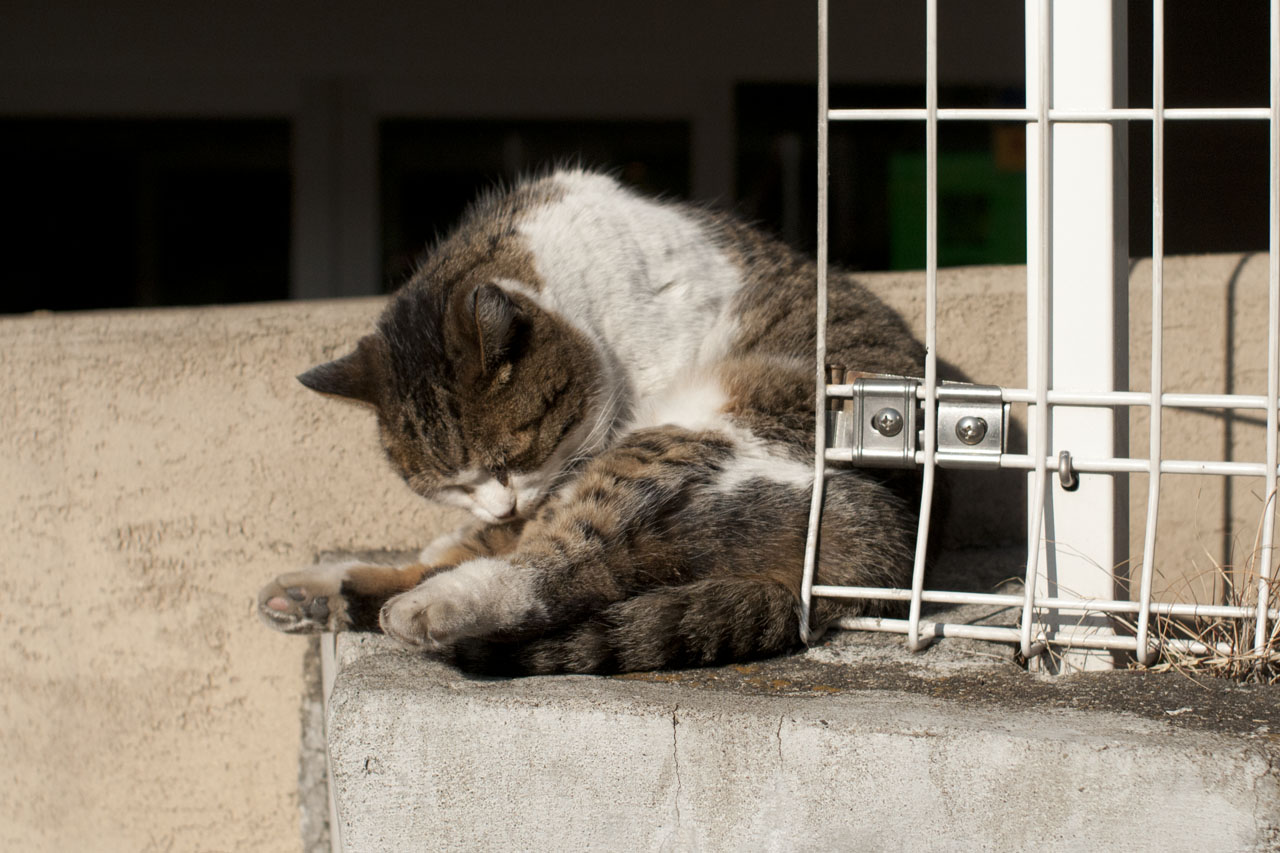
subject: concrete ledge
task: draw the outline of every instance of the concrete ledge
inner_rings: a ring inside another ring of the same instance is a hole
[[[1114,842],[1130,850],[1269,850],[1280,843],[1280,691],[1132,672],[1040,681],[1006,662],[941,643],[919,656],[906,657],[895,638],[844,634],[805,655],[724,669],[610,678],[580,676],[478,681],[394,647],[381,637],[340,638],[338,679],[330,703],[330,752],[346,850],[807,850],[1092,849]]]

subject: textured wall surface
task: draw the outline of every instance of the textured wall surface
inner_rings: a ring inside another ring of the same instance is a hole
[[[314,396],[292,379],[297,372],[353,343],[377,311],[378,301],[24,317],[0,320],[0,525],[5,532],[0,588],[0,848],[12,850],[297,850],[301,843],[297,794],[304,641],[260,626],[253,608],[257,587],[269,576],[308,562],[320,551],[419,546],[450,520],[408,492],[380,458],[370,414]]]

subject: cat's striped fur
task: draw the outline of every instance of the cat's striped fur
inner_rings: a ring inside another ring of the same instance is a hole
[[[690,206],[641,198],[601,173],[559,171],[479,200],[452,234],[436,245],[412,280],[393,297],[376,328],[350,355],[307,372],[300,380],[315,390],[364,403],[375,410],[388,459],[420,494],[472,510],[478,523],[429,545],[418,565],[397,568],[351,565],[319,567],[279,578],[263,588],[258,606],[266,622],[284,631],[382,630],[403,642],[447,656],[465,668],[493,672],[611,672],[721,663],[783,652],[798,646],[798,596],[812,476],[814,263],[738,221]],[[828,480],[818,582],[901,586],[910,571],[919,483],[913,476],[846,471]],[[897,316],[847,275],[832,276],[828,345],[831,360],[864,372],[918,374],[924,351]],[[874,605],[820,600],[815,622]]]

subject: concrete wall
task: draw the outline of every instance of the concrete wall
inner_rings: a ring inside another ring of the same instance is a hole
[[[1164,337],[1165,391],[1265,395],[1267,374],[1267,257],[1266,253],[1175,258],[1165,264]],[[1265,490],[1260,477],[1223,478],[1188,475],[1162,476],[1154,594],[1170,600],[1231,602],[1246,591],[1234,592],[1227,579],[1255,578]],[[1165,459],[1215,459],[1260,463],[1265,461],[1265,411],[1229,412],[1166,409],[1163,424],[1163,450]],[[1133,390],[1150,390],[1150,260],[1137,263],[1131,275],[1130,326],[1130,385]],[[1130,555],[1140,554],[1148,499],[1146,475],[1132,475],[1130,495]],[[1149,445],[1148,410],[1133,410],[1130,433],[1130,455],[1143,456]]]
[[[0,321],[0,514],[5,532],[0,584],[0,849],[299,849],[298,759],[305,642],[268,631],[253,616],[254,595],[264,578],[312,560],[317,552],[417,547],[454,520],[413,497],[379,458],[368,413],[311,395],[292,379],[298,371],[351,345],[378,311],[376,300],[205,309],[22,317]],[[1167,264],[1169,389],[1260,393],[1265,376],[1265,256],[1174,259]],[[1021,385],[1024,272],[1018,268],[947,271],[941,278],[942,353],[982,382]],[[1176,485],[1163,508],[1160,551],[1176,581],[1178,566],[1203,566],[1201,546],[1217,559],[1234,532],[1251,545],[1260,505],[1259,481],[1240,478],[1224,513],[1214,479]],[[1229,439],[1235,459],[1256,458],[1262,429],[1245,421],[1191,415],[1170,422],[1170,455],[1218,454]],[[978,540],[1015,536],[1023,515],[1018,501],[994,488],[962,492]],[[878,277],[891,302],[920,317],[919,274]],[[1150,272],[1140,265],[1135,272],[1134,327],[1142,331],[1141,286]],[[1140,387],[1142,346],[1134,342],[1134,388]],[[1133,504],[1143,507],[1146,496],[1135,482]]]

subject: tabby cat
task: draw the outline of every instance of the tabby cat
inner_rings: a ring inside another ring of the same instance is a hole
[[[466,670],[511,674],[567,672],[598,673],[709,665],[778,654],[798,647],[799,592],[813,473],[814,263],[737,220],[693,206],[641,197],[605,174],[562,169],[478,199],[453,233],[438,242],[352,353],[300,375],[304,386],[372,408],[389,462],[417,494],[471,511],[475,523],[430,543],[416,564],[397,568],[357,564],[319,566],[278,577],[259,593],[259,613],[270,626],[290,633],[381,630],[404,644],[440,655]],[[910,573],[917,515],[918,477],[849,470],[828,479],[817,583],[902,586]],[[899,317],[846,274],[832,274],[828,342],[830,360],[866,372],[918,375],[925,353]],[[813,609],[817,627],[845,613],[875,613],[879,604],[819,599]]]

